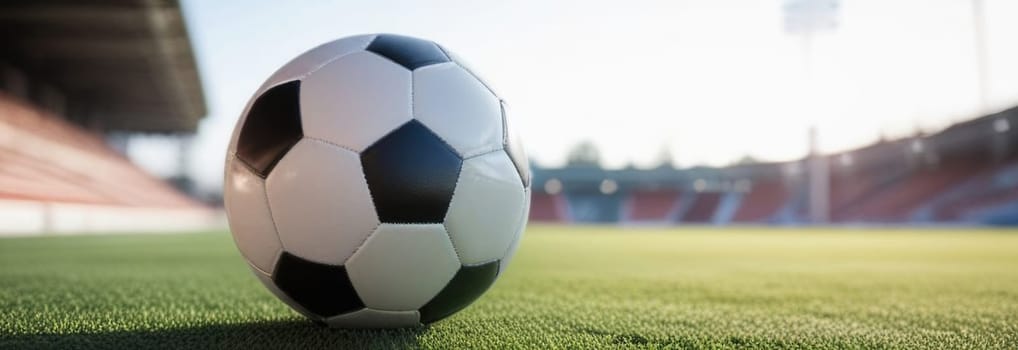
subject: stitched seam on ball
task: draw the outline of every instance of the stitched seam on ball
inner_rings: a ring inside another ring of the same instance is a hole
[[[275,234],[281,250],[285,249],[285,246],[282,241],[279,232],[278,226],[275,220],[272,212],[271,203],[269,196],[269,192],[267,188],[267,183],[263,183],[262,187],[264,194],[265,202],[269,213],[269,217],[273,227]]]
[[[454,60],[450,58],[451,61],[455,63],[455,64],[466,72],[473,78],[483,86],[484,86],[486,90],[493,95],[493,96],[501,101],[501,97],[482,79],[470,69],[465,66],[458,61]]]
[[[487,264],[494,262],[498,262],[502,259],[496,258],[492,259],[483,261],[478,263],[468,264],[463,264],[464,267],[475,267]]]
[[[459,158],[464,161],[465,156],[454,147],[439,133],[434,130],[422,121],[415,117],[414,119],[416,120],[439,140],[446,147],[450,150]]]
[[[267,173],[264,177],[260,172],[260,171],[243,159],[235,156],[233,160],[238,161],[241,165],[243,167],[247,170],[254,176],[260,179],[265,180],[267,177]]]
[[[457,262],[461,264],[462,266],[462,257],[461,257],[454,241],[451,236],[450,230],[446,222],[443,222],[442,225],[443,226],[443,230],[445,233],[450,243],[457,258]],[[451,203],[450,201],[450,205],[451,207]]]
[[[442,223],[443,228],[457,258],[457,261],[462,265],[463,261],[455,242],[452,237],[450,228],[447,224],[450,213],[456,201],[457,194],[462,177],[464,165],[461,162],[461,165],[457,175],[457,179],[456,183],[454,187],[453,194],[450,200],[449,204],[447,208],[445,217]]]
[[[417,118],[416,113],[416,106],[414,96],[415,77],[412,76],[411,83],[411,111],[413,119],[415,119],[431,132],[450,149],[462,159],[464,160],[488,153],[503,149],[504,147],[504,137],[497,149],[482,151],[482,153],[474,154],[466,152],[461,152],[454,147],[452,145],[449,141],[445,139],[442,135],[431,128],[424,122]],[[493,94],[493,96],[501,102],[502,101],[498,96]],[[450,58],[450,62],[456,64],[451,57]],[[464,68],[464,70],[469,72],[470,71]],[[479,81],[475,76],[474,79]]]
[[[412,71],[411,74],[411,87],[410,91],[411,101],[411,115],[412,119],[416,120],[429,131],[434,135],[447,147],[455,154],[461,159],[465,159],[465,156],[449,143],[442,135],[431,128],[425,123],[416,116],[416,101],[414,92],[416,76]]]
[[[305,136],[304,138],[308,140],[317,142],[321,143],[338,148],[354,153],[355,155],[359,155],[359,152],[349,147],[332,142],[324,139],[312,137]]]
[[[362,51],[370,53],[393,64],[398,66],[402,69],[408,71],[412,73],[415,69],[410,69],[407,67],[391,58],[373,51],[367,50],[367,46]],[[434,65],[442,64],[448,62],[440,62],[438,63],[434,63],[422,66],[416,68],[422,68]],[[369,42],[368,47],[371,46]]]
[[[503,126],[503,132],[502,139],[496,149],[485,150],[475,154],[472,152],[461,152],[457,149],[439,133],[432,129],[425,123],[416,117],[416,112],[415,101],[413,92],[415,78],[412,77],[411,82],[411,110],[413,118],[418,120],[422,125],[430,131],[449,148],[462,159],[464,160],[503,149],[505,145],[505,139],[504,114],[500,112],[500,122]],[[492,95],[500,101],[500,110],[502,100],[496,95]],[[469,72],[468,70],[464,69],[464,70]]]
[[[362,50],[344,53],[331,58],[318,65],[304,73],[298,76],[298,80],[302,80],[310,76],[327,65],[333,62],[351,54],[359,52],[363,52],[363,48]]]
[[[410,109],[411,114],[410,116],[412,120],[417,119],[416,117],[415,94],[414,96],[416,75],[412,69],[410,72],[410,88],[409,92],[410,92]]]
[[[502,260],[506,258],[512,248],[522,236],[523,232],[525,229],[525,225],[523,225],[525,219],[529,214],[529,205],[527,205],[525,210],[521,210],[521,214],[516,223],[516,233],[514,233],[514,238],[502,254]],[[527,204],[527,199],[526,197],[530,195],[526,190],[525,187],[523,193],[524,199],[522,204]]]
[[[369,187],[368,190],[368,196],[372,204],[372,210],[375,214],[376,224],[375,226],[352,251],[349,256],[346,257],[342,263],[344,267],[350,259],[363,247],[371,236],[373,236],[382,224],[381,220],[378,216],[377,212],[377,208],[375,205],[375,201]],[[359,168],[362,179],[364,182],[365,186],[367,186],[367,178],[362,165]]]
[[[383,223],[379,222],[375,226],[364,238],[359,245],[354,248],[352,253],[342,262],[341,266],[346,266],[350,259],[352,259],[366,243],[378,230]]]
[[[266,207],[269,213],[270,222],[272,222],[274,236],[281,247],[274,252],[274,258],[272,262],[273,267],[278,259],[279,254],[284,248],[279,232],[278,226],[276,225],[272,211],[270,201],[268,197],[267,180],[268,179],[259,177],[253,170],[248,163],[241,159],[234,154],[227,155],[233,159],[228,159],[230,162],[235,161],[239,161],[243,167],[244,167],[258,178],[262,179],[260,186],[264,195]],[[241,255],[250,262],[250,258],[247,257],[245,253],[241,249]]]
[[[244,257],[249,266],[250,267],[265,275],[270,279],[271,279],[272,274],[263,270],[246,257]],[[277,249],[274,253],[274,255],[278,256],[278,255],[281,250]],[[243,256],[243,251],[242,254]]]
[[[416,75],[413,70],[410,70],[410,82],[409,86],[410,106],[410,120],[417,120],[423,127],[424,125],[427,130],[427,126],[416,117],[415,89],[415,85]],[[393,132],[401,127],[407,123],[404,123],[395,129],[389,132]],[[435,135],[441,140],[442,137]]]
[[[464,64],[452,56],[451,52],[441,45],[434,43],[439,49],[445,55],[449,61],[454,63],[469,74],[476,80],[480,83],[493,95],[497,98],[501,99],[488,84]]]
[[[338,55],[327,60],[311,69],[305,73],[300,75],[297,80],[302,80],[308,77],[312,74],[316,72],[325,66],[337,60],[354,53],[367,51],[365,49],[372,43],[377,36],[377,34],[370,37],[370,39],[366,41],[362,47],[358,49]]]
[[[434,45],[439,49],[449,62],[455,62],[455,61],[448,51],[441,45],[436,42],[430,42]]]
[[[500,145],[498,148],[494,149],[486,150],[480,153],[475,154],[465,158],[463,158],[464,161],[472,159],[477,158],[504,150],[504,149],[505,148]]]

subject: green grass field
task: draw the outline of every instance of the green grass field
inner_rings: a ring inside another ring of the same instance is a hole
[[[262,288],[243,263],[228,234],[43,237],[0,240],[0,348],[140,348],[163,347],[200,348],[361,348],[370,346],[440,348],[898,348],[961,349],[1018,348],[1018,232],[945,230],[930,231],[910,230],[648,229],[534,227],[529,231],[510,269],[483,298],[463,312],[426,328],[391,331],[352,331],[324,329],[303,319]]]

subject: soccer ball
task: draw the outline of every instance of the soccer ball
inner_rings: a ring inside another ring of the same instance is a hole
[[[278,297],[306,317],[329,326],[357,328],[408,327],[434,322],[454,314],[478,298],[505,269],[519,242],[529,211],[530,176],[525,156],[507,118],[504,102],[456,56],[433,42],[405,36],[380,34],[348,37],[321,45],[295,58],[276,72],[257,90],[237,124],[228,151],[225,174],[225,204],[234,241],[256,276]]]

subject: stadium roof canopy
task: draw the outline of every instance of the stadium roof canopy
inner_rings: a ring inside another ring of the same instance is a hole
[[[107,0],[87,1],[65,0],[9,0],[0,3],[0,61],[7,61],[33,79],[37,79],[55,87],[65,98],[72,118],[109,130],[162,133],[194,132],[199,121],[206,113],[205,101],[188,34],[178,2],[174,0]]]

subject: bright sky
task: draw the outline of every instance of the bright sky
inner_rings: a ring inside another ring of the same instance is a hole
[[[206,91],[210,111],[193,145],[190,170],[203,188],[212,189],[221,185],[223,160],[231,130],[250,94],[278,67],[309,48],[337,38],[361,33],[392,32],[435,40],[461,55],[506,99],[532,158],[542,165],[561,165],[570,147],[587,139],[599,145],[606,166],[653,166],[664,147],[669,147],[678,165],[723,165],[747,155],[763,160],[789,160],[805,155],[809,125],[818,125],[823,151],[836,151],[868,144],[885,135],[893,137],[913,134],[917,127],[930,132],[979,114],[972,0],[841,0],[837,30],[816,35],[810,44],[811,79],[805,73],[804,39],[784,32],[781,0],[555,1],[215,1],[185,0],[184,8]],[[1018,1],[984,0],[991,110],[1018,104]],[[165,160],[174,151],[164,140],[132,140],[131,157],[157,173],[173,173]]]

